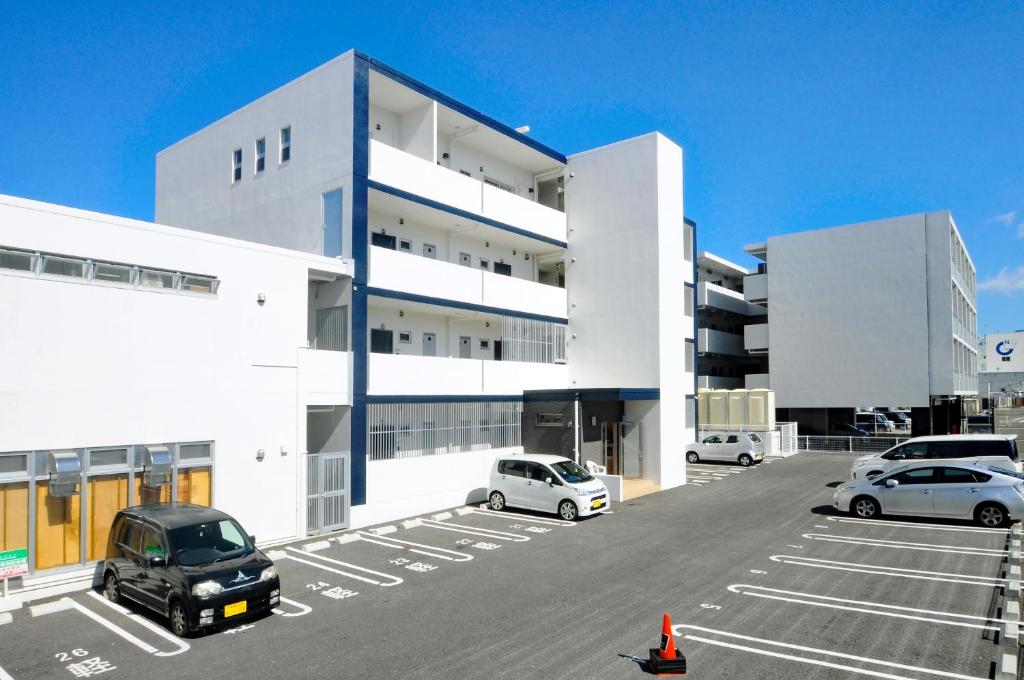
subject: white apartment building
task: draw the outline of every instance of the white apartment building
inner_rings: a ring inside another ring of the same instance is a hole
[[[515,451],[554,452],[608,466],[610,475],[667,489],[685,482],[684,445],[693,438],[695,366],[693,227],[683,219],[682,149],[657,132],[568,156],[358,52],[350,51],[178,142],[157,155],[156,225],[7,197],[0,198],[0,304],[12,327],[26,328],[0,356],[7,382],[0,388],[0,550],[28,547],[33,574],[91,566],[106,542],[104,528],[118,508],[160,497],[211,503],[239,518],[262,542],[376,523],[483,499],[494,458]]]
[[[743,333],[746,350],[766,352],[769,358],[769,383],[775,394],[780,419],[799,421],[802,430],[824,434],[837,422],[848,422],[855,406],[912,406],[914,434],[951,432],[960,424],[961,398],[977,394],[975,268],[949,211],[937,211],[773,237],[744,249],[764,262],[763,270],[744,277],[744,299],[765,304],[768,322],[747,325]]]
[[[767,322],[767,309],[760,304],[764,299],[748,300],[743,289],[746,277],[758,272],[706,251],[700,251],[696,261],[697,275],[698,367],[698,389],[742,389],[769,388],[768,356],[760,347],[749,351],[745,344],[745,326]]]

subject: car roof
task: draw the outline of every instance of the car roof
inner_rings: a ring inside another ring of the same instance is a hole
[[[502,456],[497,460],[519,460],[531,462],[536,462],[546,464],[550,464],[571,460],[564,456],[547,454],[527,454],[513,454],[509,456]]]
[[[991,468],[1000,466],[989,463],[976,462],[965,459],[961,460],[956,459],[934,460],[923,460],[906,462],[886,472],[886,476],[895,472],[911,468],[930,467],[950,467],[976,469],[991,472]],[[1012,474],[1013,471],[1007,471]]]
[[[954,435],[941,435],[925,436],[913,438],[903,443],[914,442],[930,442],[953,441],[1002,441],[1016,439],[1016,434],[1007,435],[1005,434],[956,434]]]
[[[203,522],[231,519],[229,515],[213,508],[198,505],[183,503],[157,503],[126,508],[122,512],[126,515],[141,519],[147,520],[169,529],[192,525]]]

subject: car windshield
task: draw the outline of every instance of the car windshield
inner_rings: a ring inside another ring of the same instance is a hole
[[[757,434],[749,433],[748,435],[751,441],[755,443],[761,443],[761,439]]]
[[[572,484],[585,482],[593,480],[593,477],[583,468],[574,462],[566,460],[552,464],[551,467],[568,483]]]
[[[251,542],[242,529],[234,520],[225,519],[171,529],[168,534],[177,563],[183,566],[195,566],[219,562],[249,554],[254,550]]]

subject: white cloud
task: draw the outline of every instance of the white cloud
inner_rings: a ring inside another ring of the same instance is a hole
[[[1011,211],[992,217],[987,221],[1002,224],[1005,226],[1012,226],[1012,225],[1016,219],[1017,211]]]
[[[1024,291],[1024,265],[1012,270],[1008,268],[1002,268],[997,275],[988,279],[982,281],[977,284],[978,290],[986,290],[1008,295]]]

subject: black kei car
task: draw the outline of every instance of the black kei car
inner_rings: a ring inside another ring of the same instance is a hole
[[[227,621],[232,621],[267,612],[279,603],[280,581],[275,565],[254,545],[255,538],[246,534],[240,525],[229,515],[211,508],[187,504],[166,503],[132,507],[119,511],[113,522],[103,569],[104,595],[112,602],[130,599],[168,617],[170,630],[183,637]]]

